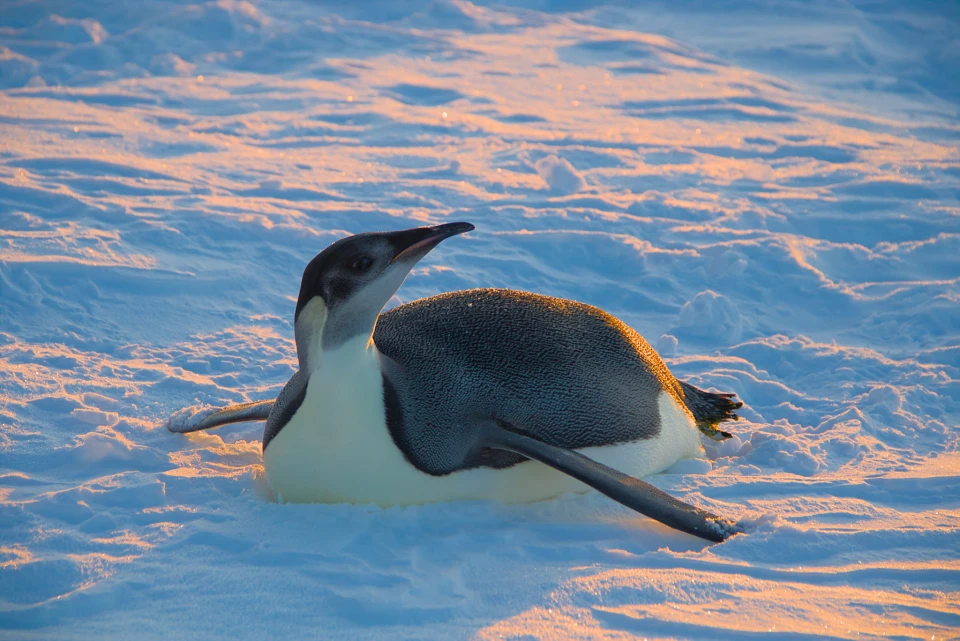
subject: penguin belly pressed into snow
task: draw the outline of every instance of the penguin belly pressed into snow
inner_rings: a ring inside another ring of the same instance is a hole
[[[466,223],[344,238],[319,254],[305,269],[295,316],[295,331],[300,368],[274,402],[223,409],[176,431],[206,429],[237,420],[268,419],[264,433],[264,464],[270,486],[282,501],[375,503],[381,506],[464,499],[494,499],[511,502],[535,501],[591,487],[632,508],[679,529],[717,542],[737,531],[736,526],[679,501],[636,478],[661,471],[679,459],[700,453],[699,429],[736,417],[732,395],[708,393],[676,380],[650,346],[633,330],[600,309],[579,303],[516,291],[487,289],[456,292],[415,301],[380,315],[380,311],[417,261],[444,238],[473,229]]]
[[[612,382],[601,394],[568,387],[574,376],[560,367],[579,350],[573,344],[553,345],[555,351],[542,353],[538,369],[524,368],[530,375],[509,374],[540,349],[546,335],[523,346],[494,341],[478,341],[470,359],[447,361],[411,380],[402,364],[414,367],[432,359],[414,349],[403,349],[404,340],[415,342],[427,352],[451,353],[448,342],[455,343],[476,328],[465,316],[453,332],[445,332],[432,341],[429,332],[402,318],[408,311],[425,318],[417,309],[400,309],[381,316],[373,341],[360,337],[322,355],[318,369],[311,373],[299,408],[263,451],[269,484],[284,502],[373,502],[382,506],[468,499],[494,499],[509,502],[527,502],[590,489],[581,482],[546,465],[509,452],[475,451],[471,423],[482,423],[484,416],[512,417],[538,429],[547,443],[572,449],[635,477],[659,472],[677,460],[699,454],[699,433],[691,413],[668,391],[653,392],[653,403],[646,403],[641,389],[627,389],[621,399],[616,378],[632,375],[627,363],[621,372],[608,359],[599,379]],[[426,299],[413,305],[431,305],[430,320],[455,320],[462,307],[481,314],[509,300],[515,310],[553,300],[516,292],[479,290]],[[378,344],[394,357],[387,372]],[[654,376],[645,379],[646,384],[659,383]],[[591,417],[606,417],[601,426]]]

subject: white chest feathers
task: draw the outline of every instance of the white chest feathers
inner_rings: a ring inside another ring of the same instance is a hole
[[[566,492],[586,492],[587,486],[538,462],[530,461],[502,470],[483,468],[461,471],[437,478],[419,471],[406,460],[393,441],[386,424],[379,354],[370,339],[356,340],[322,353],[309,379],[304,400],[287,425],[272,439],[263,456],[269,484],[281,502],[374,503],[383,506],[454,500],[500,500],[508,502],[525,502],[547,499]],[[586,455],[638,478],[661,471],[683,457],[697,456],[700,450],[699,434],[688,411],[663,392],[658,399],[662,432],[656,439],[580,450]]]

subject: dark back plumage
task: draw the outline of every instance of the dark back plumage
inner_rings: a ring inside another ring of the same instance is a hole
[[[445,474],[462,468],[479,466],[504,467],[524,459],[505,451],[484,451],[471,447],[470,427],[486,420],[503,422],[549,444],[568,449],[601,446],[656,437],[660,429],[657,399],[662,389],[682,402],[683,391],[657,354],[638,333],[608,313],[585,304],[518,291],[491,289],[479,289],[442,294],[403,305],[380,316],[373,336],[378,350],[390,360],[385,367],[388,424],[395,442],[416,467],[432,474]]]

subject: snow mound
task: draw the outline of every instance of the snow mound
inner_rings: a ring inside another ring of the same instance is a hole
[[[585,181],[569,161],[554,155],[549,155],[535,162],[535,168],[550,192],[562,195],[572,194],[582,190],[586,185]]]
[[[728,298],[710,290],[706,290],[697,294],[692,300],[684,304],[680,311],[679,318],[679,328],[685,333],[690,336],[713,338],[729,343],[739,339],[742,331],[742,322],[740,313],[735,303]]]

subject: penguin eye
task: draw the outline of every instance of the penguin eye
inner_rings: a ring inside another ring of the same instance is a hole
[[[367,256],[362,256],[355,259],[349,266],[351,270],[359,273],[363,273],[369,270],[372,266],[374,262],[373,259]]]

